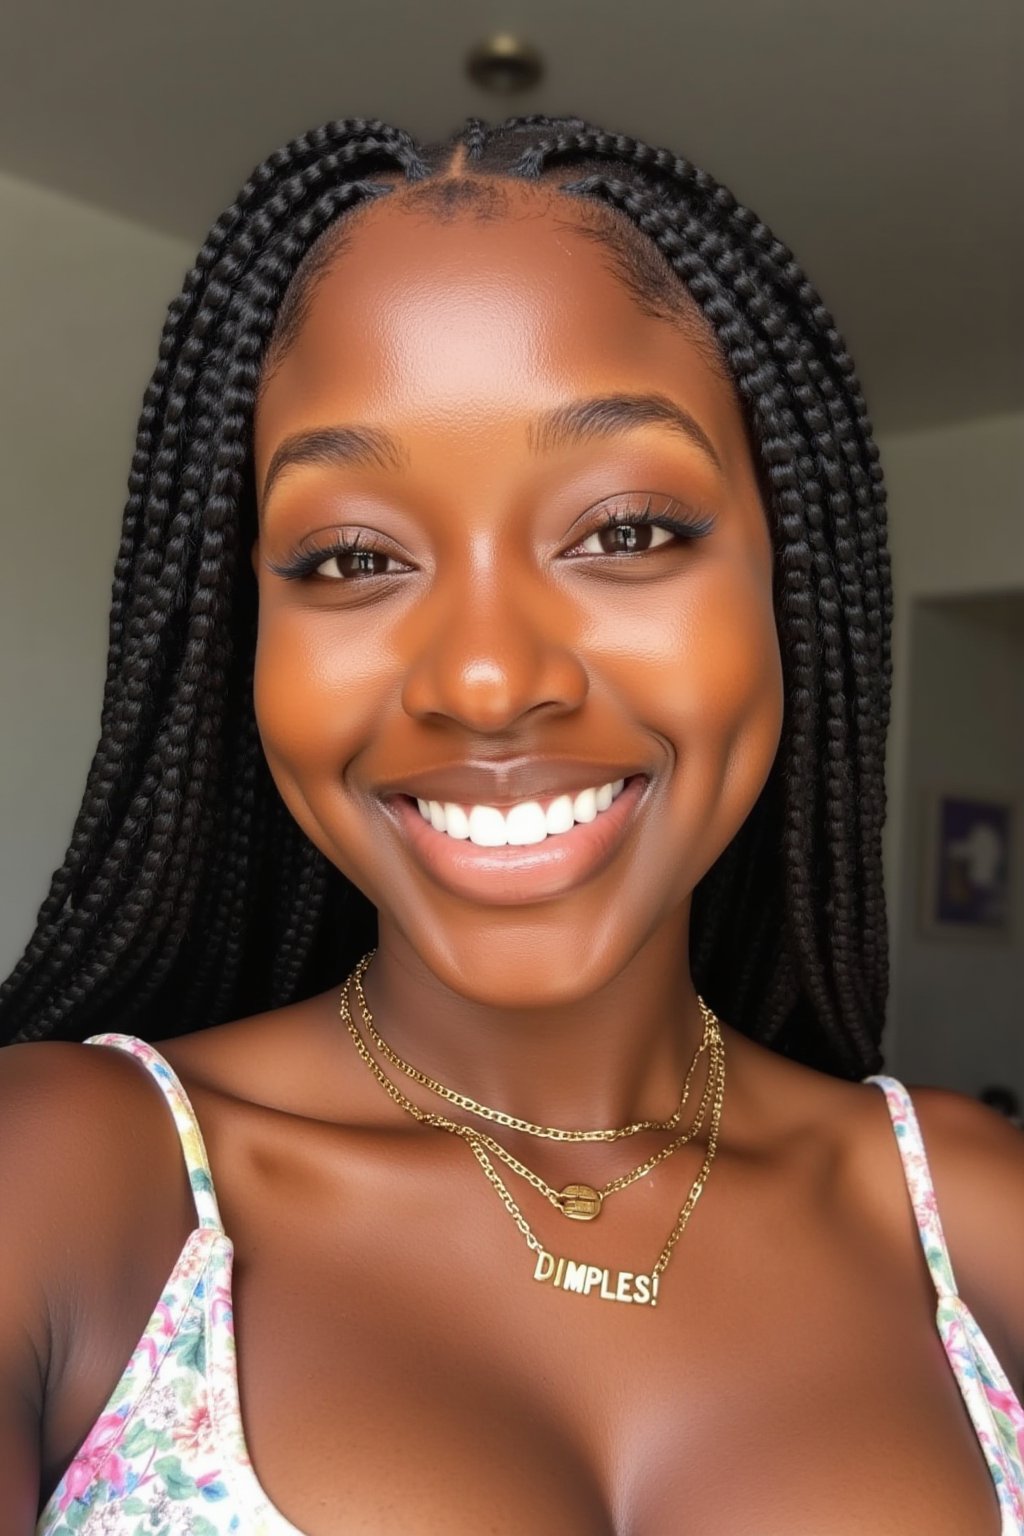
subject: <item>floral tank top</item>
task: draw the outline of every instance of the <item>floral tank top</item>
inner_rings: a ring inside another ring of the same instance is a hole
[[[198,1218],[121,1379],[39,1517],[37,1536],[303,1536],[269,1501],[254,1472],[243,1431],[235,1357],[232,1304],[233,1246],[221,1223],[204,1142],[191,1105],[175,1072],[154,1048],[136,1037],[104,1032],[84,1043],[116,1047],[137,1057],[156,1080],[175,1119],[190,1177]],[[919,1128],[909,1094],[895,1078],[879,1076],[867,1079],[885,1092],[923,1247],[938,1297],[937,1328],[992,1475],[1002,1516],[1001,1536],[1024,1536],[1024,1412],[992,1350],[956,1289]]]

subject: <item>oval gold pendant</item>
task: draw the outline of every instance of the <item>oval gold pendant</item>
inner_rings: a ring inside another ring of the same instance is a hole
[[[600,1213],[603,1201],[601,1193],[592,1187],[581,1183],[575,1183],[568,1186],[560,1192],[560,1208],[563,1214],[570,1219],[588,1221],[596,1218]]]

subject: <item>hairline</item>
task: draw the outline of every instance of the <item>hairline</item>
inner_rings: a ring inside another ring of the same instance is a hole
[[[291,280],[270,336],[256,391],[255,405],[297,342],[318,288],[344,254],[361,221],[383,197],[398,196],[404,212],[411,216],[423,208],[432,222],[449,222],[456,217],[470,217],[479,222],[496,222],[514,217],[499,196],[509,186],[543,194],[561,216],[559,226],[597,244],[606,256],[605,269],[622,286],[642,313],[675,325],[723,380],[735,387],[713,331],[691,294],[656,246],[624,213],[597,198],[569,190],[567,174],[538,180],[473,171],[461,166],[456,174],[440,174],[412,183],[401,173],[386,173],[374,178],[372,195],[336,220],[311,244]]]

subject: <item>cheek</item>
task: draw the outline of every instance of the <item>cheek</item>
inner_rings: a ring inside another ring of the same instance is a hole
[[[268,763],[283,798],[311,836],[306,810],[325,792],[333,795],[361,741],[365,741],[380,711],[382,690],[387,688],[386,665],[379,653],[366,647],[339,644],[337,626],[328,614],[292,604],[261,604],[254,681],[254,702],[257,723]]]
[[[609,672],[635,715],[664,738],[675,772],[673,789],[690,847],[704,847],[709,864],[731,839],[758,798],[775,759],[781,735],[783,712],[783,675],[770,583],[763,570],[712,570],[689,587],[682,602],[677,589],[662,603],[650,603],[631,627],[629,649],[608,660]]]

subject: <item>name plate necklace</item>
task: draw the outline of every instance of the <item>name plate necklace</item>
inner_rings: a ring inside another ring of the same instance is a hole
[[[704,1159],[670,1234],[650,1273],[616,1271],[549,1253],[537,1237],[489,1158],[484,1134],[473,1127],[421,1109],[390,1080],[368,1050],[349,1012],[347,997],[349,983],[354,981],[362,1012],[373,1023],[359,982],[375,951],[370,951],[360,962],[342,990],[340,1012],[362,1059],[392,1099],[415,1119],[464,1138],[536,1258],[533,1279],[577,1295],[597,1294],[601,1299],[630,1304],[657,1306],[660,1281],[706,1183],[718,1144],[725,1085],[724,1043],[717,1017],[701,1002],[710,1039],[706,1044],[710,1055],[705,1098],[712,1098],[711,1119]],[[548,1127],[536,1129],[554,1131],[554,1140],[617,1139],[614,1133],[560,1132]],[[592,1219],[600,1211],[600,1203],[581,1217],[559,1204],[558,1208],[575,1219]],[[524,1129],[530,1124],[506,1117]],[[617,1131],[620,1136],[631,1131],[628,1126]],[[494,1118],[503,1112],[490,1111]]]
[[[351,979],[367,1033],[384,1056],[411,1078],[452,1103],[456,1102],[472,1112],[529,1134],[565,1141],[610,1141],[645,1130],[665,1130],[677,1125],[682,1115],[700,1058],[709,1051],[718,1029],[717,1019],[700,999],[705,1028],[703,1037],[685,1076],[680,1101],[674,1114],[665,1122],[639,1121],[625,1127],[593,1131],[578,1131],[539,1126],[481,1104],[437,1082],[399,1057],[376,1030],[360,981],[374,950],[357,967]],[[709,1068],[700,1102],[692,1124],[664,1147],[629,1172],[610,1181],[601,1188],[577,1181],[558,1191],[487,1133],[473,1127],[465,1127],[477,1137],[479,1144],[526,1181],[566,1218],[582,1221],[593,1220],[600,1214],[605,1198],[634,1184],[695,1137],[703,1126],[713,1094],[713,1076]],[[392,1092],[395,1086],[366,1049],[346,1005],[342,1014],[361,1056],[387,1093],[405,1108],[410,1102]],[[424,1119],[420,1120],[445,1130],[457,1123],[442,1115]]]

